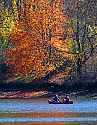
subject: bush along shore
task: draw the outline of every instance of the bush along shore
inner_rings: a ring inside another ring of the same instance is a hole
[[[96,80],[94,81],[89,81],[91,82],[76,80],[78,81],[70,81],[72,82],[68,81],[64,82],[64,84],[60,85],[59,85],[55,83],[47,83],[42,81],[42,82],[25,83],[21,82],[10,83],[6,83],[0,84],[0,97],[1,99],[6,98],[29,98],[44,97],[48,97],[53,95],[57,93],[57,94],[61,95],[68,94],[82,96],[80,95],[85,96],[90,96],[88,97],[96,96],[97,94],[97,83],[96,85],[97,81]]]

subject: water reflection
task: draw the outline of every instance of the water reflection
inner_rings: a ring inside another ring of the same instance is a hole
[[[97,102],[95,99],[94,101],[92,100],[77,102],[72,105],[55,105],[49,104],[45,102],[40,102],[42,103],[36,102],[35,102],[32,100],[0,100],[0,125],[5,124],[5,125],[10,124],[15,125],[19,125],[23,123],[26,125],[45,125],[43,124],[52,125],[97,125]]]
[[[90,101],[92,100],[88,101],[76,102],[74,104],[66,105],[62,104],[58,104],[54,105],[55,104],[50,104],[43,102],[41,103],[37,102],[33,102],[33,100],[21,100],[23,101],[17,100],[0,100],[0,111],[5,112],[49,112],[53,111],[56,112],[54,111],[74,112],[93,112],[97,111],[97,101],[92,101],[94,100]]]
[[[72,118],[0,118],[0,123],[7,122],[81,122],[79,123],[84,122],[88,122],[86,123],[91,122],[96,122],[97,121],[97,117],[85,117],[87,118],[82,117],[78,118],[79,117],[76,117]]]
[[[43,122],[28,122],[30,123],[25,123],[23,124],[26,125],[86,125],[88,124],[78,123],[70,123],[56,122],[50,122],[52,123],[46,122],[47,123]],[[24,123],[19,122],[20,123],[13,122],[15,123],[1,123],[0,125],[20,125]],[[87,125],[97,125],[95,122],[95,124],[90,123],[90,124]]]

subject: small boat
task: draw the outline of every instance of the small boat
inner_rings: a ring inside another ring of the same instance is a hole
[[[73,101],[63,102],[59,101],[61,102],[57,102],[50,100],[48,100],[48,103],[51,104],[73,104]]]

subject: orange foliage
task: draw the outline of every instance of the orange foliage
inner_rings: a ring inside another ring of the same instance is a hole
[[[21,10],[24,10],[20,13],[19,11],[20,16],[21,14],[24,18],[22,21],[19,21],[15,22],[15,24],[13,28],[9,39],[12,44],[13,47],[6,52],[7,61],[6,61],[9,66],[11,67],[14,74],[18,74],[22,77],[24,77],[31,74],[34,74],[34,78],[40,78],[46,74],[51,68],[51,71],[53,67],[51,67],[47,68],[47,67],[43,65],[44,60],[48,59],[49,57],[48,51],[46,50],[46,46],[52,45],[50,46],[57,48],[58,50],[63,49],[62,52],[63,53],[68,51],[68,47],[66,43],[63,43],[63,41],[58,39],[61,37],[64,32],[63,24],[67,19],[63,14],[61,8],[61,0],[55,0],[51,6],[48,1],[49,0],[27,0],[25,4],[25,7]],[[51,41],[48,41],[48,38],[47,33],[48,29],[51,29],[52,31],[52,37]],[[63,58],[65,54],[62,54]]]

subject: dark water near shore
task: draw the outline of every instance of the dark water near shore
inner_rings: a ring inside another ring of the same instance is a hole
[[[21,124],[28,125],[97,125],[97,100],[90,99],[78,100],[80,101],[76,100],[75,99],[74,104],[67,105],[65,104],[59,104],[55,105],[51,104],[48,104],[47,99],[21,99],[23,100],[15,99],[8,100],[6,99],[2,99],[4,100],[0,100],[0,125],[23,125]]]

